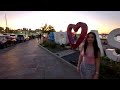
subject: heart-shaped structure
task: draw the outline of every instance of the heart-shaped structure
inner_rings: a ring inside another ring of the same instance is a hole
[[[88,28],[87,24],[82,22],[78,22],[75,26],[75,24],[69,24],[67,28],[67,33],[69,41],[73,49],[74,48],[75,49],[76,48],[82,43],[85,38],[87,34]],[[78,42],[74,43],[74,40],[72,36],[72,27],[76,33],[81,26],[81,32],[80,36],[77,41]]]

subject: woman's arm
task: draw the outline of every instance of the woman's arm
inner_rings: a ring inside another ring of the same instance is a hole
[[[80,72],[80,65],[82,61],[83,57],[80,53],[78,62],[77,67],[77,71]]]
[[[96,74],[99,74],[100,64],[100,58],[97,58],[96,61]]]
[[[80,67],[81,62],[82,62],[83,57],[80,53],[78,62],[77,67]]]
[[[95,73],[95,77],[97,80],[99,76],[100,66],[100,51],[98,54],[98,58],[96,58],[96,63],[95,64],[96,68],[95,71],[96,69]]]
[[[78,63],[77,67],[80,67],[81,61],[82,63],[83,56],[81,55],[83,48],[83,44],[80,48],[80,53]]]

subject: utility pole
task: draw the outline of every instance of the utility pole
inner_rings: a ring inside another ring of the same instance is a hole
[[[6,30],[8,33],[7,22],[6,13],[5,12],[5,16],[6,26]]]

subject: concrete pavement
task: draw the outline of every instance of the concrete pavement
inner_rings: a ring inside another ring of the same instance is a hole
[[[69,65],[65,62],[61,62],[59,58],[58,58],[53,55],[52,55],[47,51],[40,47],[39,48],[38,42],[34,39],[35,40],[28,41],[24,43],[21,43],[15,46],[7,48],[3,50],[0,50],[0,79],[78,79],[80,78],[78,73],[75,68]]]

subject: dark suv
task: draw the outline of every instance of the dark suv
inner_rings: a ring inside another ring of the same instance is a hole
[[[23,42],[25,42],[25,36],[23,35],[17,35],[17,41],[18,43]]]

